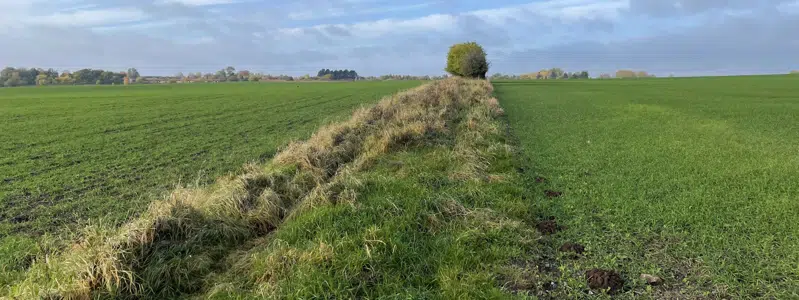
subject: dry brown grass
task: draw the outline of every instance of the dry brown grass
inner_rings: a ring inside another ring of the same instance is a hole
[[[29,270],[25,280],[10,289],[10,296],[25,299],[53,296],[68,299],[86,299],[101,296],[126,296],[171,297],[201,288],[202,278],[213,270],[216,260],[239,245],[275,230],[300,207],[309,209],[322,204],[355,203],[360,183],[351,174],[369,166],[381,154],[416,145],[434,143],[455,129],[463,131],[455,140],[456,150],[465,162],[459,176],[485,180],[487,164],[484,153],[476,153],[472,146],[483,142],[480,131],[486,129],[477,125],[503,113],[496,100],[489,97],[493,87],[488,82],[453,78],[435,82],[385,98],[374,106],[357,110],[348,121],[323,127],[307,141],[291,143],[266,165],[247,165],[242,175],[219,178],[214,185],[198,188],[177,188],[165,199],[153,202],[145,212],[125,225],[114,229],[96,226],[86,228],[82,240],[59,254],[38,258]],[[453,205],[444,209],[449,214],[459,215],[465,213]],[[469,107],[468,122],[454,122]],[[328,246],[320,245],[320,253],[311,256],[323,258]],[[302,259],[302,254],[278,256]],[[453,124],[468,124],[463,128],[452,128]]]

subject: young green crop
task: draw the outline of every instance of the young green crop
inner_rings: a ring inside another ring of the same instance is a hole
[[[101,216],[124,219],[132,211],[140,211],[146,204],[177,184],[211,180],[224,173],[237,170],[247,161],[270,158],[277,148],[291,140],[305,137],[321,124],[345,116],[355,107],[376,101],[385,95],[418,85],[420,82],[389,82],[328,83],[208,84],[112,87],[69,87],[0,89],[0,119],[4,123],[0,132],[0,206],[0,236],[13,232],[36,233],[50,232],[76,220]]]
[[[572,262],[562,261],[566,274],[575,274],[596,267],[618,269],[639,292],[647,287],[639,277],[643,273],[664,277],[665,285],[651,289],[656,298],[695,296],[786,299],[799,297],[799,204],[799,80],[789,76],[633,80],[503,82],[495,83],[497,95],[508,114],[511,127],[519,140],[531,167],[528,177],[541,176],[549,179],[547,184],[535,184],[537,212],[555,216],[570,228],[558,235],[565,241],[577,241],[587,246],[586,258]],[[562,197],[549,199],[544,196],[545,189],[563,192]]]

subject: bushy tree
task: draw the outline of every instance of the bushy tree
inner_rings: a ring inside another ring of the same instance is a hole
[[[217,71],[215,75],[215,79],[218,81],[223,81],[221,82],[227,81],[227,72],[223,69],[218,71]]]
[[[136,82],[136,81],[140,76],[140,75],[136,68],[129,68],[127,72],[127,76],[128,76],[131,82]]]
[[[236,75],[236,69],[234,67],[230,66],[229,66],[225,68],[224,71],[225,72],[227,77],[232,77]]]
[[[462,43],[451,46],[447,58],[447,63],[445,71],[455,76],[459,76],[475,78],[485,78],[485,75],[488,71],[489,65],[486,59],[486,54],[483,48],[475,42],[468,42],[466,43]]]
[[[486,55],[476,50],[470,50],[463,59],[463,61],[461,64],[461,71],[465,77],[473,78],[486,79],[486,73],[488,72],[489,64],[486,59]]]
[[[13,87],[22,85],[22,83],[20,75],[18,72],[13,72],[9,77],[4,83],[4,86],[9,87]]]

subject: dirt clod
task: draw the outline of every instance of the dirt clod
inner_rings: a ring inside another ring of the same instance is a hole
[[[543,183],[547,182],[547,179],[543,177],[539,176],[535,178],[535,182],[538,183]]]
[[[648,284],[654,286],[655,286],[659,285],[663,283],[663,279],[660,277],[648,274],[641,274],[640,277],[643,280]]]
[[[624,280],[621,275],[616,272],[612,270],[594,269],[585,272],[585,277],[588,282],[589,288],[594,289],[609,290],[611,293],[616,292],[622,289],[624,285]]]
[[[10,219],[11,223],[16,224],[17,224],[29,221],[29,217],[25,215],[19,215],[12,218]]]
[[[546,190],[545,193],[548,198],[553,198],[560,197],[562,194],[562,192],[555,191],[551,190]]]
[[[561,228],[554,219],[549,219],[551,220],[547,220],[539,222],[536,226],[537,230],[541,233],[546,235],[551,234],[553,234],[561,230]]]
[[[569,242],[565,242],[559,249],[559,251],[564,252],[570,252],[574,253],[578,255],[582,255],[585,250],[584,246],[580,244]]]

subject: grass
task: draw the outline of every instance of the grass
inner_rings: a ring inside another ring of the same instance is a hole
[[[586,246],[586,256],[578,260],[560,259],[561,282],[569,282],[591,268],[598,267],[619,270],[627,280],[623,297],[684,298],[761,298],[786,299],[799,297],[799,207],[797,203],[799,192],[799,81],[793,76],[737,77],[636,80],[496,82],[496,93],[508,115],[509,122],[524,154],[529,186],[536,196],[534,212],[553,216],[569,229],[557,234],[557,240],[578,242]],[[569,297],[585,294],[585,283],[560,285],[556,292]],[[665,285],[649,288],[639,277],[643,272],[665,278]],[[561,197],[551,199],[544,196],[545,189],[563,192]],[[534,183],[537,176],[548,179],[547,183]]]
[[[0,189],[1,218],[0,235],[14,232],[31,233],[49,232],[77,219],[101,216],[124,219],[130,211],[140,211],[154,198],[171,189],[177,182],[194,183],[198,178],[207,182],[222,174],[239,169],[245,162],[270,158],[278,147],[292,140],[306,137],[321,124],[344,117],[355,107],[378,100],[381,96],[414,86],[419,82],[388,82],[333,84],[224,84],[114,87],[68,87],[3,89],[0,93],[0,116],[4,121],[4,129],[0,133],[0,173],[4,177]]]
[[[505,127],[497,117],[503,113],[496,99],[491,98],[492,87],[485,81],[473,81],[455,78],[433,83],[386,98],[374,106],[357,110],[349,120],[323,127],[307,141],[293,143],[266,163],[249,165],[240,174],[221,177],[209,186],[176,189],[168,198],[153,203],[140,216],[117,228],[101,224],[85,228],[78,242],[65,249],[34,258],[24,277],[8,289],[8,296],[22,298],[49,297],[74,299],[97,298],[332,298],[356,298],[392,295],[415,298],[471,298],[524,297],[535,294],[538,285],[533,284],[537,271],[526,261],[538,259],[536,242],[539,238],[513,162],[513,148],[507,144]]]
[[[438,299],[529,298],[565,299],[582,298],[799,298],[799,253],[796,197],[799,175],[796,78],[788,76],[580,81],[516,81],[495,83],[496,90],[486,81],[455,78],[437,81],[384,98],[374,105],[356,110],[349,119],[324,126],[305,139],[203,185],[180,185],[162,199],[151,202],[124,222],[94,219],[76,234],[33,239],[20,235],[6,236],[0,247],[2,268],[0,277],[6,284],[0,295],[13,298],[115,299],[412,298]],[[641,274],[663,278],[663,285],[649,286]],[[601,291],[595,286],[602,283],[613,289]]]
[[[97,87],[57,87],[0,89],[0,118],[4,121],[0,134],[0,255],[3,259],[0,286],[30,263],[29,253],[42,253],[36,241],[42,238],[42,234],[65,238],[77,232],[87,221],[102,218],[117,225],[146,209],[152,200],[161,198],[179,184],[209,183],[218,176],[239,171],[245,162],[269,160],[279,148],[292,140],[306,138],[322,124],[343,119],[356,107],[375,102],[385,95],[421,84],[411,81],[317,84],[312,83],[210,84]]]

